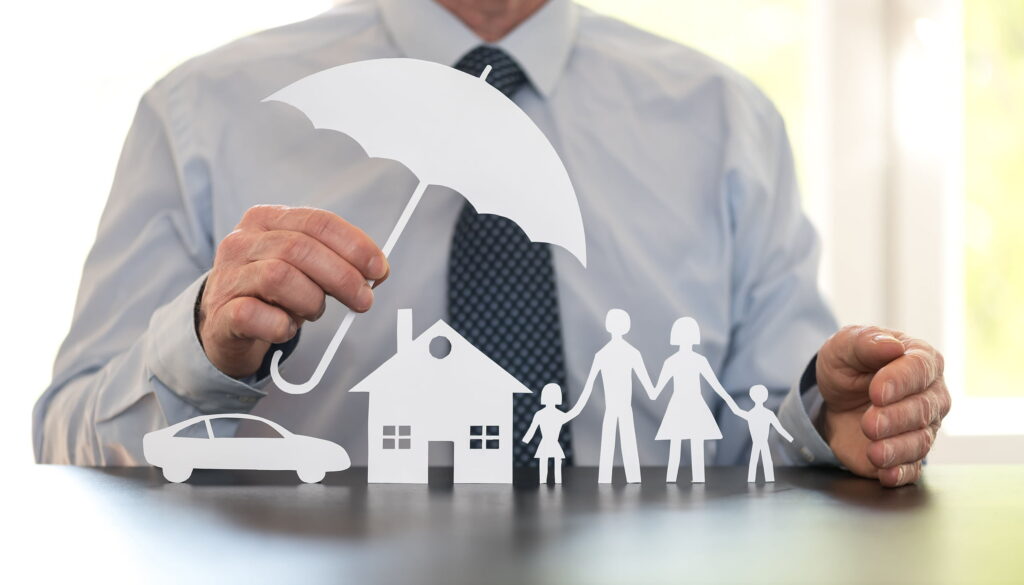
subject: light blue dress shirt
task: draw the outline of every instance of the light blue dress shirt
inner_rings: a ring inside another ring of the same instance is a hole
[[[416,334],[446,315],[446,270],[451,234],[463,198],[445,187],[430,187],[391,257],[392,277],[377,290],[375,308],[356,321],[320,386],[305,396],[286,395],[262,380],[235,380],[219,372],[206,358],[193,327],[193,307],[220,240],[231,231],[247,208],[265,202],[330,209],[383,242],[417,182],[399,162],[367,158],[355,141],[335,131],[315,131],[300,112],[282,103],[260,103],[264,97],[306,75],[346,62],[403,55],[451,65],[481,41],[455,17],[429,0],[354,0],[310,20],[254,35],[185,63],[145,93],[125,145],[94,247],[85,266],[71,330],[56,360],[53,380],[34,411],[34,445],[39,461],[100,465],[142,465],[142,434],[202,413],[249,412],[274,420],[294,432],[337,441],[349,451],[355,465],[366,463],[366,396],[347,391],[395,352],[396,309],[411,306]],[[747,79],[703,54],[562,0],[552,0],[498,44],[521,64],[531,83],[514,98],[552,142],[576,186],[586,231],[589,261],[586,269],[563,249],[553,249],[563,327],[569,404],[579,396],[596,351],[608,340],[602,324],[607,310],[618,306],[632,315],[630,342],[641,351],[653,378],[670,352],[669,330],[676,317],[694,316],[702,327],[702,343],[697,347],[741,406],[749,409],[748,387],[765,383],[795,443],[773,445],[782,461],[835,463],[807,415],[821,400],[815,388],[801,393],[797,383],[813,355],[837,326],[817,289],[818,238],[801,209],[789,144],[782,119],[767,98]],[[284,377],[302,382],[310,375],[343,313],[333,300],[321,321],[304,325],[299,345],[283,366]],[[751,440],[745,423],[705,387],[705,397],[717,418],[725,439],[708,442],[709,464],[746,464]],[[671,391],[651,400],[637,386],[633,400],[641,464],[665,464],[669,444],[654,439]],[[604,395],[598,389],[580,416],[571,423],[577,465],[597,464]],[[509,173],[529,172],[510,161]]]

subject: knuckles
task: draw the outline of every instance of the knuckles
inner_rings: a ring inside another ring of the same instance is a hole
[[[218,259],[235,259],[243,255],[247,252],[250,245],[249,237],[244,230],[236,229],[225,236],[218,245],[217,254]]]
[[[263,204],[253,206],[245,211],[238,226],[261,225],[266,223],[268,219],[286,212],[291,208],[286,206],[278,205]]]
[[[318,239],[323,240],[332,232],[335,227],[336,216],[322,210],[315,209],[310,210],[304,221],[304,231],[310,235]]]
[[[274,236],[277,240],[273,246],[276,252],[276,256],[294,263],[300,264],[313,253],[312,246],[307,239],[297,234],[286,234],[282,236]]]
[[[254,298],[236,298],[225,307],[227,320],[231,330],[237,332],[245,327],[255,319],[258,308],[257,303]]]
[[[266,286],[274,290],[280,290],[286,288],[292,277],[293,268],[287,263],[282,260],[271,259],[262,262],[260,270],[260,281]]]

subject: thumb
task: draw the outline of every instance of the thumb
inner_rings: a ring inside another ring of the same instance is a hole
[[[834,410],[843,411],[859,408],[869,403],[869,386],[876,372],[890,362],[904,354],[904,345],[897,337],[899,333],[875,327],[847,326],[836,333],[824,344],[818,355],[816,376],[819,388],[826,403]]]
[[[903,355],[906,349],[902,341],[897,338],[897,332],[871,326],[873,327],[846,327],[835,335],[829,344],[836,343],[832,349],[836,352],[832,357],[841,361],[847,367],[859,373],[874,373],[890,362]]]

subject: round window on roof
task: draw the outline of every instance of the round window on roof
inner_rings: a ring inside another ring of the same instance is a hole
[[[442,359],[446,357],[450,354],[452,348],[450,340],[447,337],[438,335],[431,340],[429,344],[429,351],[432,356],[437,359]]]

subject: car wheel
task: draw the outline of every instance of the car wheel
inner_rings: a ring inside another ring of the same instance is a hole
[[[190,476],[192,472],[192,469],[183,467],[167,467],[163,468],[163,476],[169,481],[175,483],[180,483],[186,481]]]
[[[326,472],[322,470],[301,469],[297,471],[297,473],[300,480],[305,483],[317,483],[323,480],[326,474]]]

